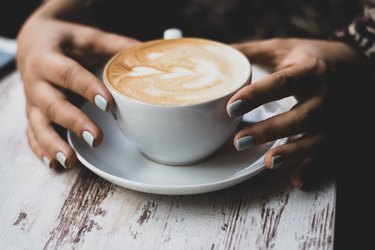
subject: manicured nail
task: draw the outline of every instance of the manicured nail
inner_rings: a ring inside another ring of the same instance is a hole
[[[50,168],[51,166],[50,165],[50,161],[48,157],[47,156],[43,156],[42,160],[45,166],[46,166]]]
[[[56,157],[59,162],[63,167],[67,169],[66,164],[65,166],[66,161],[66,157],[62,152],[58,152],[56,155]]]
[[[106,111],[107,105],[107,101],[104,97],[100,95],[96,95],[94,100],[97,107],[104,111]]]
[[[242,151],[249,148],[254,145],[255,141],[253,137],[251,136],[245,136],[238,139],[237,138],[236,145],[235,144],[237,151]]]
[[[94,142],[94,138],[92,134],[88,131],[84,130],[86,131],[83,131],[82,136],[87,143],[92,147],[93,147]]]
[[[284,157],[281,155],[276,155],[278,156],[273,156],[272,158],[272,162],[271,169],[277,169],[283,166],[284,164]]]
[[[246,103],[242,100],[236,100],[236,101],[232,103],[227,106],[227,112],[230,117],[238,116],[242,114],[246,111]]]

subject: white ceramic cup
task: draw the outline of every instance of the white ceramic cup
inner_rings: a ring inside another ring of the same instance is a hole
[[[110,61],[107,64],[104,70],[104,82],[115,100],[115,106],[113,110],[118,124],[125,136],[131,140],[143,154],[152,160],[163,164],[174,165],[184,165],[196,163],[206,158],[212,154],[224,144],[235,131],[239,124],[241,117],[230,118],[226,112],[226,105],[230,97],[239,89],[251,81],[251,65],[247,58],[234,48],[233,52],[241,54],[241,60],[237,63],[248,64],[248,72],[241,72],[246,75],[246,81],[238,85],[238,89],[219,98],[202,103],[190,105],[178,106],[170,106],[151,104],[133,99],[119,92],[107,82],[105,73]],[[164,39],[169,39],[178,38],[182,33],[177,30],[167,30],[164,34]]]

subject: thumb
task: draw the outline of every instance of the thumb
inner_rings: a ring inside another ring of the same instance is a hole
[[[110,56],[117,53],[122,50],[125,50],[139,43],[139,41],[133,38],[120,35],[114,33],[110,33],[103,31],[99,29],[86,26],[80,26],[76,25],[71,28],[72,36],[72,42],[77,49],[83,51],[90,52],[96,55]]]
[[[272,40],[265,40],[261,41],[254,41],[241,43],[237,43],[230,45],[241,52],[247,57],[248,57],[251,62],[251,63],[266,66],[274,66],[274,64],[276,53],[275,53],[277,48],[273,42]]]
[[[123,50],[129,49],[131,47],[141,42],[133,38],[129,37],[122,36],[117,34],[104,32],[103,31],[99,31],[98,36],[93,40],[91,45],[95,52],[99,54],[108,55],[112,55],[117,53]]]

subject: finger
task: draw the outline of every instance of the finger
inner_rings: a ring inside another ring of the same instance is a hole
[[[325,121],[323,111],[322,112],[323,106],[321,96],[316,96],[301,103],[299,103],[289,111],[272,117],[254,124],[239,131],[234,138],[234,144],[238,150],[244,150],[255,144],[261,144],[278,139],[295,135],[309,131],[316,130],[324,126]],[[245,143],[243,138],[247,138],[246,140],[252,139],[251,143]]]
[[[315,158],[309,158],[302,161],[296,168],[295,167],[291,173],[291,182],[293,186],[293,187],[308,191],[313,189],[313,188],[318,186],[321,183],[322,179],[322,174],[324,174],[320,171],[323,169],[322,165],[323,163],[319,161]]]
[[[53,169],[57,167],[57,162],[51,157],[47,151],[42,148],[36,140],[32,130],[30,126],[28,125],[26,129],[26,132],[29,144],[34,153],[41,159],[46,166]]]
[[[314,162],[312,158],[308,158],[303,161],[295,168],[293,170],[291,173],[291,182],[293,187],[301,189],[304,185],[304,183],[302,177],[302,173],[307,171],[305,170],[313,167],[314,163]]]
[[[100,30],[96,29],[88,28],[83,29],[85,30],[73,30],[77,33],[72,37],[74,38],[73,43],[79,48],[83,48],[84,50],[88,50],[97,55],[112,55],[120,51],[128,49],[133,46],[139,43],[139,41],[131,37],[127,37],[112,33],[104,32]]]
[[[75,154],[73,150],[56,132],[51,126],[45,116],[37,107],[33,106],[30,111],[29,118],[30,126],[34,134],[36,140],[41,147],[48,152],[48,154],[60,163],[63,167],[68,169],[73,167],[75,163],[76,159]]]
[[[291,141],[285,144],[271,149],[266,153],[264,158],[266,167],[270,169],[277,169],[285,166],[297,164],[308,158],[311,158],[319,155],[320,156],[326,152],[324,147],[324,143],[326,140],[326,135],[323,133],[317,133],[305,135],[293,141]]]
[[[64,50],[64,54],[70,58],[76,61],[86,68],[91,72],[95,72],[96,68],[100,67],[101,65],[100,64],[104,62],[102,61],[107,59],[103,59],[103,56],[98,56],[98,54],[95,54],[91,52],[83,51],[82,49],[76,48],[65,48]]]
[[[80,31],[80,34],[73,36],[73,40],[67,44],[66,42],[61,45],[61,49],[63,50],[66,55],[79,62],[86,66],[91,67],[96,66],[105,59],[121,51],[126,50],[131,47],[139,43],[140,42],[132,38],[126,37],[111,33],[104,32],[99,30],[85,27],[83,28],[84,32]]]
[[[84,113],[79,109],[66,100],[64,96],[56,89],[52,86],[45,83],[41,82],[34,85],[34,89],[36,93],[40,93],[37,97],[36,104],[41,111],[46,115],[48,119],[61,126],[74,132],[78,136],[85,140],[91,147],[95,147],[100,145],[103,137],[102,132],[98,126]],[[49,94],[42,94],[47,93]]]
[[[241,115],[266,103],[278,100],[287,97],[292,96],[300,92],[305,92],[313,94],[314,88],[318,89],[320,81],[315,73],[318,66],[316,61],[312,61],[294,65],[276,72],[252,84],[245,86],[232,96],[228,102],[227,111],[231,117]]]
[[[70,58],[58,53],[49,52],[49,55],[42,55],[40,59],[40,65],[43,69],[42,74],[42,78],[47,81],[54,83],[64,88],[74,92],[80,95],[95,105],[103,111],[107,111],[111,109],[113,105],[113,100],[108,90],[101,81],[93,74],[84,68],[78,63]]]
[[[276,56],[275,52],[276,48],[282,47],[280,45],[280,43],[284,40],[278,39],[269,39],[271,40],[256,41],[234,44],[232,44],[232,46],[240,51],[246,56],[248,57],[253,64],[259,64],[265,66],[274,67],[276,63],[275,58],[276,60]]]

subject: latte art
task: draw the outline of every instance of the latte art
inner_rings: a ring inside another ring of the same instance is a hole
[[[247,81],[244,77],[248,71],[247,64],[241,62],[244,60],[242,55],[233,49],[215,42],[205,40],[189,38],[182,39],[160,40],[145,43],[134,47],[118,55],[108,64],[105,77],[112,87],[124,95],[148,103],[164,105],[184,105],[200,103],[217,98],[232,92]]]

